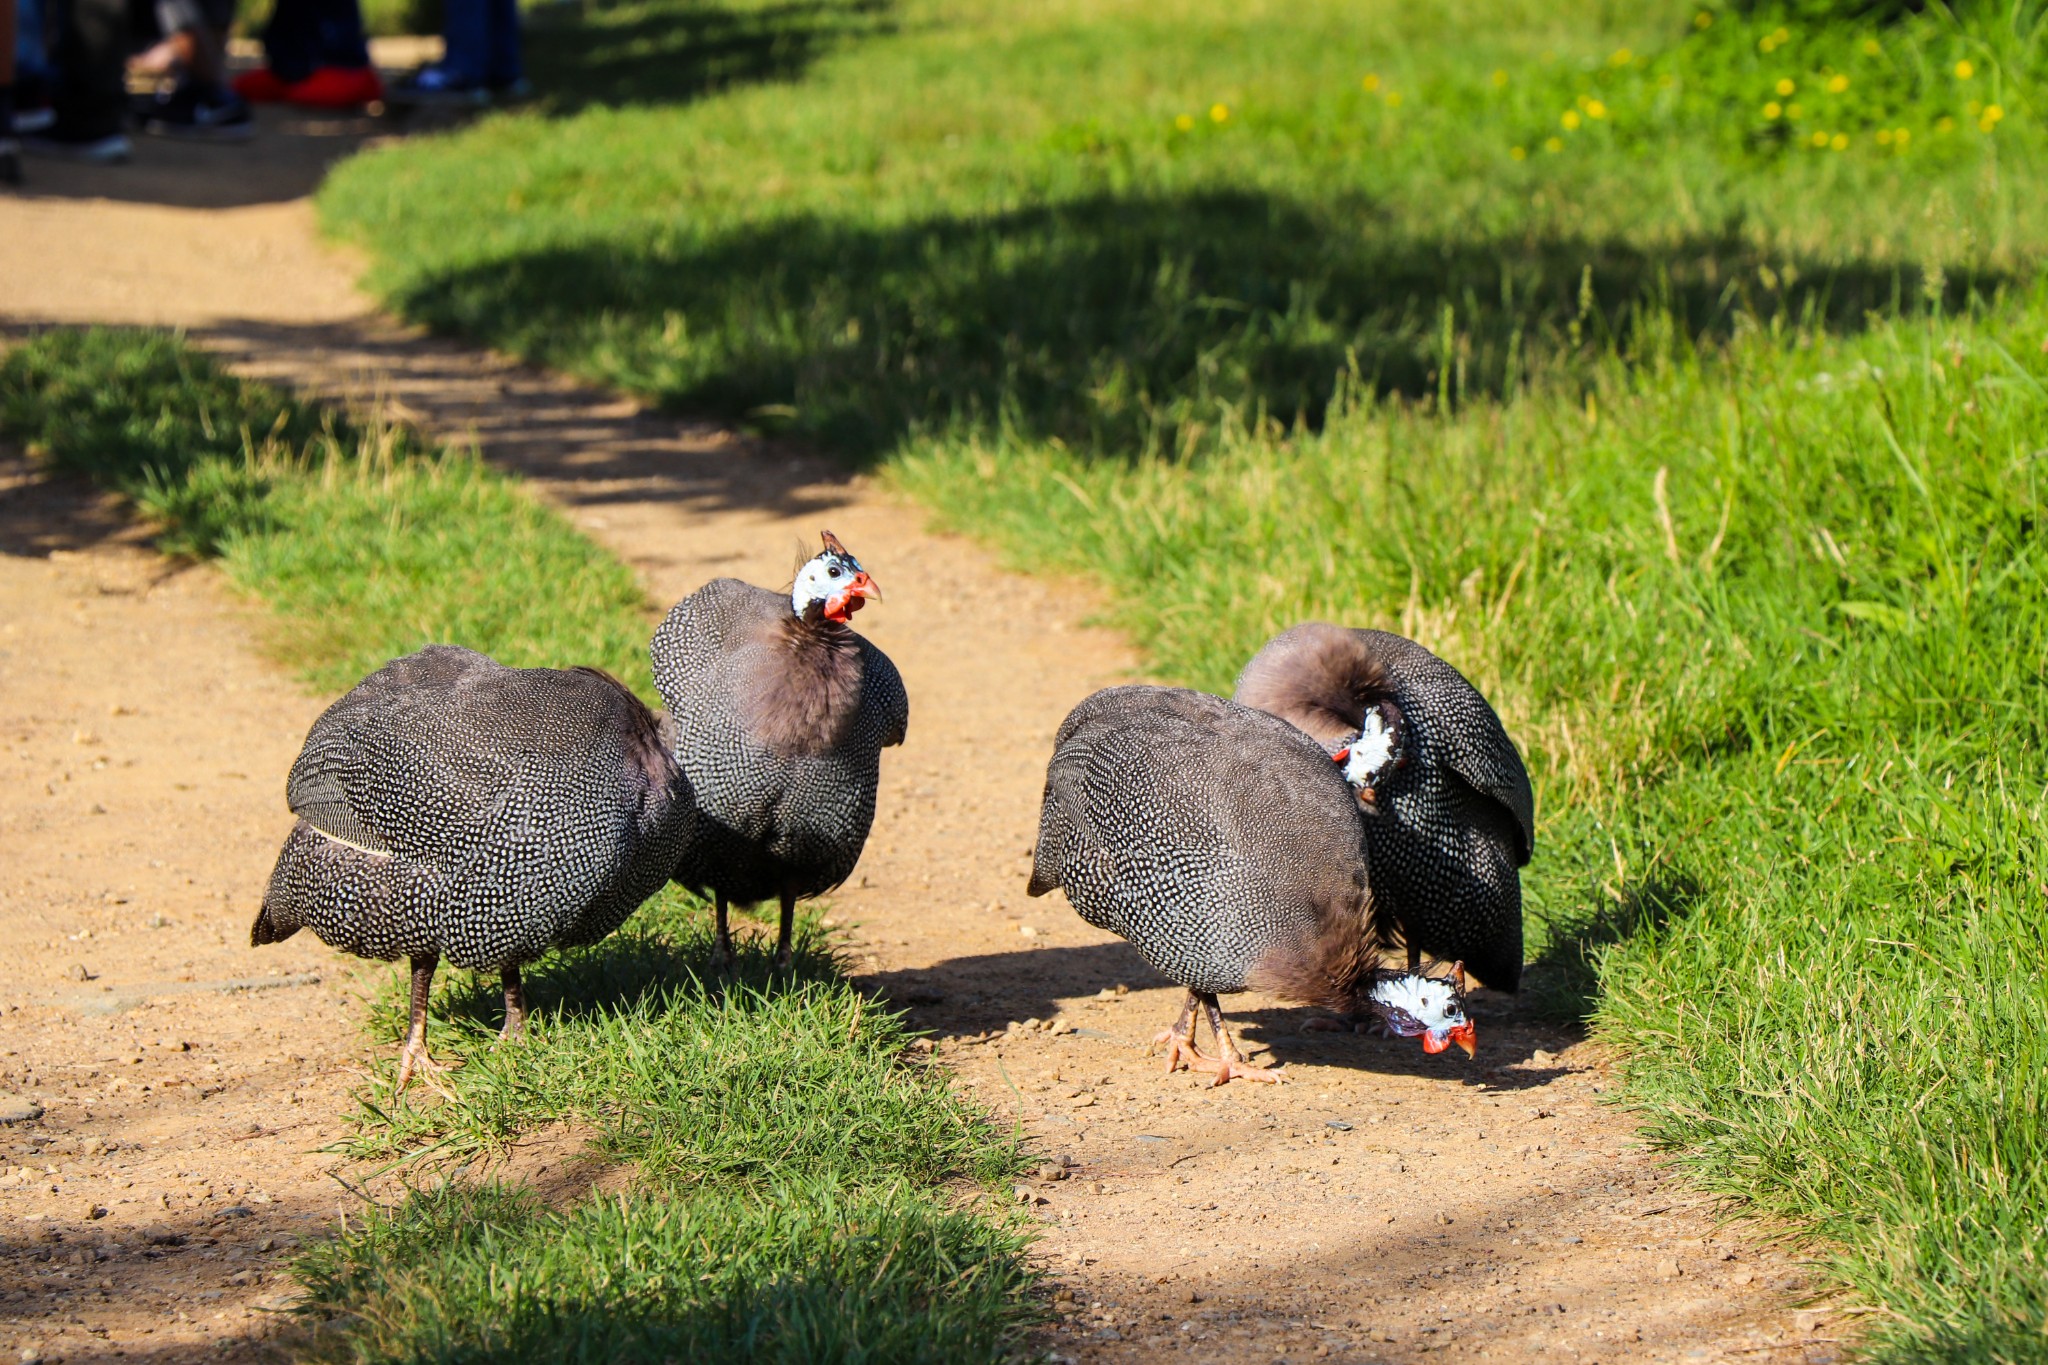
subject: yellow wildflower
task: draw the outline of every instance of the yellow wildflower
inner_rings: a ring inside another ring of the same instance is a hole
[[[1823,131],[1815,131],[1810,138],[1811,145],[1816,149],[1825,148],[1829,141],[1829,135]]]
[[[1377,74],[1368,74],[1363,78],[1362,87],[1368,93],[1375,92],[1380,88],[1381,80]]]
[[[1545,140],[1544,146],[1546,151],[1553,153],[1562,152],[1564,144],[1562,140],[1553,134]]]
[[[1952,131],[1955,126],[1955,120],[1950,116],[1944,116],[1937,120],[1935,127],[1937,131],[1944,132]]]
[[[1829,145],[1838,152],[1847,150],[1851,140],[1846,133],[1838,132],[1829,140]]]
[[[1713,13],[1706,11],[1702,11],[1696,14],[1693,22],[1696,29],[1703,30],[1710,28],[1714,21]]]
[[[1775,43],[1782,45],[1790,41],[1791,35],[1787,27],[1779,26],[1772,35]]]
[[[1607,116],[1608,110],[1604,103],[1596,98],[1587,103],[1585,110],[1588,117],[1597,120],[1603,119]]]
[[[1796,86],[1792,80],[1786,78],[1777,81],[1774,92],[1780,96],[1788,96],[1794,93]]]
[[[1763,117],[1769,120],[1777,120],[1783,112],[1780,104],[1775,101],[1769,101],[1762,108]]]
[[[1882,48],[1879,42],[1874,38],[1866,38],[1861,45],[1861,49],[1864,55],[1873,57],[1881,55]]]
[[[1890,129],[1878,129],[1875,135],[1876,142],[1881,146],[1890,146],[1893,140],[1893,135]]]
[[[1845,74],[1836,74],[1828,80],[1826,88],[1831,93],[1839,94],[1847,90],[1850,84],[1850,78]]]
[[[1566,110],[1561,117],[1561,123],[1564,128],[1569,131],[1578,129],[1581,125],[1582,120],[1578,110]]]
[[[1972,78],[1974,74],[1974,64],[1966,58],[1958,61],[1954,68],[1954,74],[1958,79],[1967,80]]]
[[[1209,109],[1209,117],[1214,122],[1220,124],[1226,121],[1230,115],[1228,107],[1222,103],[1216,103]]]
[[[1494,87],[1505,87],[1509,82],[1509,74],[1503,69],[1495,69],[1492,74],[1491,79]]]
[[[1386,93],[1385,102],[1388,108],[1397,108],[1401,105],[1403,97],[1400,92],[1396,91]]]
[[[1527,153],[1526,149],[1521,146],[1513,146],[1510,151],[1510,158],[1518,162],[1526,159]]]
[[[1628,65],[1633,59],[1634,55],[1630,49],[1625,47],[1616,50],[1609,59],[1610,64],[1618,67]]]
[[[2001,121],[2005,116],[2001,106],[1995,103],[1985,107],[1983,111],[1983,118],[1988,121],[1994,123]]]
[[[1903,149],[1909,141],[1911,134],[1909,129],[1901,127],[1895,130],[1893,136],[1895,145]]]
[[[1174,119],[1176,129],[1182,132],[1191,131],[1195,125],[1195,120],[1191,115],[1183,114]]]

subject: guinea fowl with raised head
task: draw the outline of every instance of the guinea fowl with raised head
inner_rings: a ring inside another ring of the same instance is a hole
[[[728,578],[713,580],[674,607],[655,635],[656,676],[676,715],[678,758],[695,793],[703,822],[673,874],[676,882],[713,898],[716,918],[715,962],[730,962],[729,905],[779,901],[778,965],[789,965],[795,903],[836,887],[850,875],[865,845],[874,814],[882,749],[904,742],[909,704],[901,678],[886,654],[848,627],[852,614],[880,591],[855,557],[827,530],[823,550],[800,568],[787,595]]]
[[[1327,1008],[1345,1016],[1376,1015],[1391,1032],[1422,1036],[1432,1052],[1453,1041],[1470,1051],[1474,1031],[1462,1012],[1462,990],[1380,967],[1383,927],[1361,841],[1362,823],[1354,796],[1327,755],[1296,728],[1272,716],[1213,696],[1181,689],[1136,685],[1098,691],[1075,707],[1059,729],[1047,773],[1028,895],[1062,889],[1082,919],[1127,939],[1150,965],[1189,991],[1179,1017],[1154,1042],[1166,1045],[1168,1072],[1184,1064],[1214,1073],[1219,1085],[1233,1078],[1278,1081],[1278,1071],[1248,1065],[1224,1026],[1217,995],[1254,989]],[[1202,1055],[1194,1043],[1196,1009],[1204,1011],[1216,1040],[1217,1056]]]
[[[1523,931],[1519,871],[1534,851],[1533,794],[1526,767],[1492,707],[1458,670],[1419,644],[1387,632],[1307,622],[1271,640],[1241,672],[1235,700],[1285,720],[1320,744],[1341,769],[1365,815],[1366,846],[1375,896],[1407,947],[1411,972],[1425,953],[1441,961],[1461,961],[1485,986],[1512,992],[1518,988],[1523,964]]]
[[[672,753],[672,728],[615,679],[597,669],[512,669],[469,649],[437,644],[383,666],[331,706],[313,726],[287,781],[287,803],[299,818],[278,858],[252,931],[254,945],[277,942],[306,927],[331,946],[362,957],[412,962],[410,1022],[397,1082],[402,1088],[417,1068],[436,1071],[425,1042],[428,993],[439,961],[500,973],[506,999],[502,1039],[522,1034],[526,1012],[520,968],[555,947],[594,943],[609,934],[664,883],[689,842],[697,820],[689,786]]]

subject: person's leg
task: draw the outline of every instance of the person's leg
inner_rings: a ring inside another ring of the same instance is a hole
[[[518,0],[486,0],[488,19],[489,46],[484,78],[486,84],[500,88],[514,85],[523,78],[522,48]]]
[[[491,0],[444,0],[444,55],[437,68],[444,74],[444,85],[453,88],[469,88],[483,85],[488,77],[491,51],[490,12]]]
[[[54,142],[70,145],[109,144],[120,139],[127,107],[124,68],[130,37],[126,0],[52,0],[45,12],[52,59],[59,80],[54,104],[57,118],[50,134]]]
[[[0,183],[18,183],[20,178],[20,148],[14,137],[13,114],[18,21],[17,0],[0,0]]]

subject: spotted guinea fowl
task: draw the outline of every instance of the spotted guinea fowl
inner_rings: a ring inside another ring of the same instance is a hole
[[[1416,642],[1387,632],[1307,622],[1280,634],[1251,659],[1237,682],[1235,700],[1290,721],[1336,757],[1366,813],[1366,841],[1375,895],[1407,946],[1411,972],[1425,953],[1441,961],[1459,960],[1489,988],[1517,990],[1524,959],[1519,870],[1533,853],[1533,793],[1524,763],[1490,704],[1455,668]]]
[[[655,672],[677,718],[677,756],[694,790],[703,821],[673,876],[678,883],[714,898],[716,919],[715,963],[731,960],[728,906],[776,899],[780,907],[777,962],[789,964],[794,904],[842,883],[854,868],[868,836],[875,808],[881,749],[904,742],[908,716],[907,692],[891,660],[846,623],[879,589],[852,554],[827,530],[823,550],[800,568],[787,595],[728,578],[713,580],[674,607],[655,635]]]
[[[254,945],[281,941],[304,927],[331,946],[362,957],[411,960],[411,1023],[401,1056],[399,1087],[419,1068],[438,1070],[425,1044],[427,999],[438,961],[500,973],[506,999],[502,1038],[521,1035],[526,1011],[519,968],[554,947],[594,943],[611,932],[667,880],[696,823],[690,789],[671,753],[671,728],[618,681],[597,669],[512,669],[469,649],[437,644],[384,665],[329,708],[315,723],[287,780],[287,801],[299,820],[281,850],[251,934]]]
[[[1136,685],[1100,690],[1076,706],[1059,729],[1048,769],[1028,895],[1062,889],[1084,920],[1125,937],[1152,966],[1189,991],[1177,1020],[1154,1040],[1166,1046],[1169,1073],[1183,1063],[1215,1073],[1218,1086],[1235,1077],[1277,1082],[1278,1071],[1246,1065],[1224,1025],[1216,996],[1254,988],[1355,1016],[1379,1016],[1393,1033],[1422,1034],[1430,1051],[1473,1041],[1459,992],[1379,967],[1383,933],[1365,858],[1356,799],[1325,753],[1285,721],[1219,698],[1181,689]],[[1216,1037],[1217,1057],[1206,1057],[1193,1046],[1198,1005]]]

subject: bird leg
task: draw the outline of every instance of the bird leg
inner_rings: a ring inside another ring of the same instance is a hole
[[[527,1012],[521,975],[517,964],[509,964],[502,968],[501,977],[504,992],[505,1016],[498,1042],[516,1041],[524,1036]]]
[[[715,917],[715,932],[714,943],[709,963],[713,970],[724,971],[732,966],[735,956],[730,933],[727,902],[723,895],[714,893]]]
[[[793,961],[792,940],[795,897],[787,892],[781,896],[778,946],[775,962],[778,969],[788,969]]]
[[[1197,1051],[1194,1045],[1195,1014],[1198,998],[1194,990],[1189,990],[1182,1008],[1173,1025],[1158,1034],[1153,1041],[1154,1046],[1166,1044],[1166,1073],[1170,1075],[1181,1067],[1185,1058],[1187,1064],[1206,1069],[1215,1064]]]
[[[1283,1078],[1278,1070],[1248,1064],[1225,1028],[1219,1004],[1214,994],[1204,994],[1199,997],[1217,1041],[1219,1056],[1216,1060],[1199,1059],[1196,1064],[1203,1070],[1214,1070],[1217,1075],[1213,1085],[1220,1086],[1235,1077],[1278,1084]]]
[[[394,1088],[394,1094],[403,1090],[416,1070],[423,1072],[428,1083],[445,1096],[452,1092],[438,1078],[440,1074],[454,1069],[454,1065],[435,1062],[428,1053],[426,1042],[427,1013],[432,980],[438,965],[438,954],[411,957],[410,1024],[406,1040],[401,1052],[399,1073]]]

